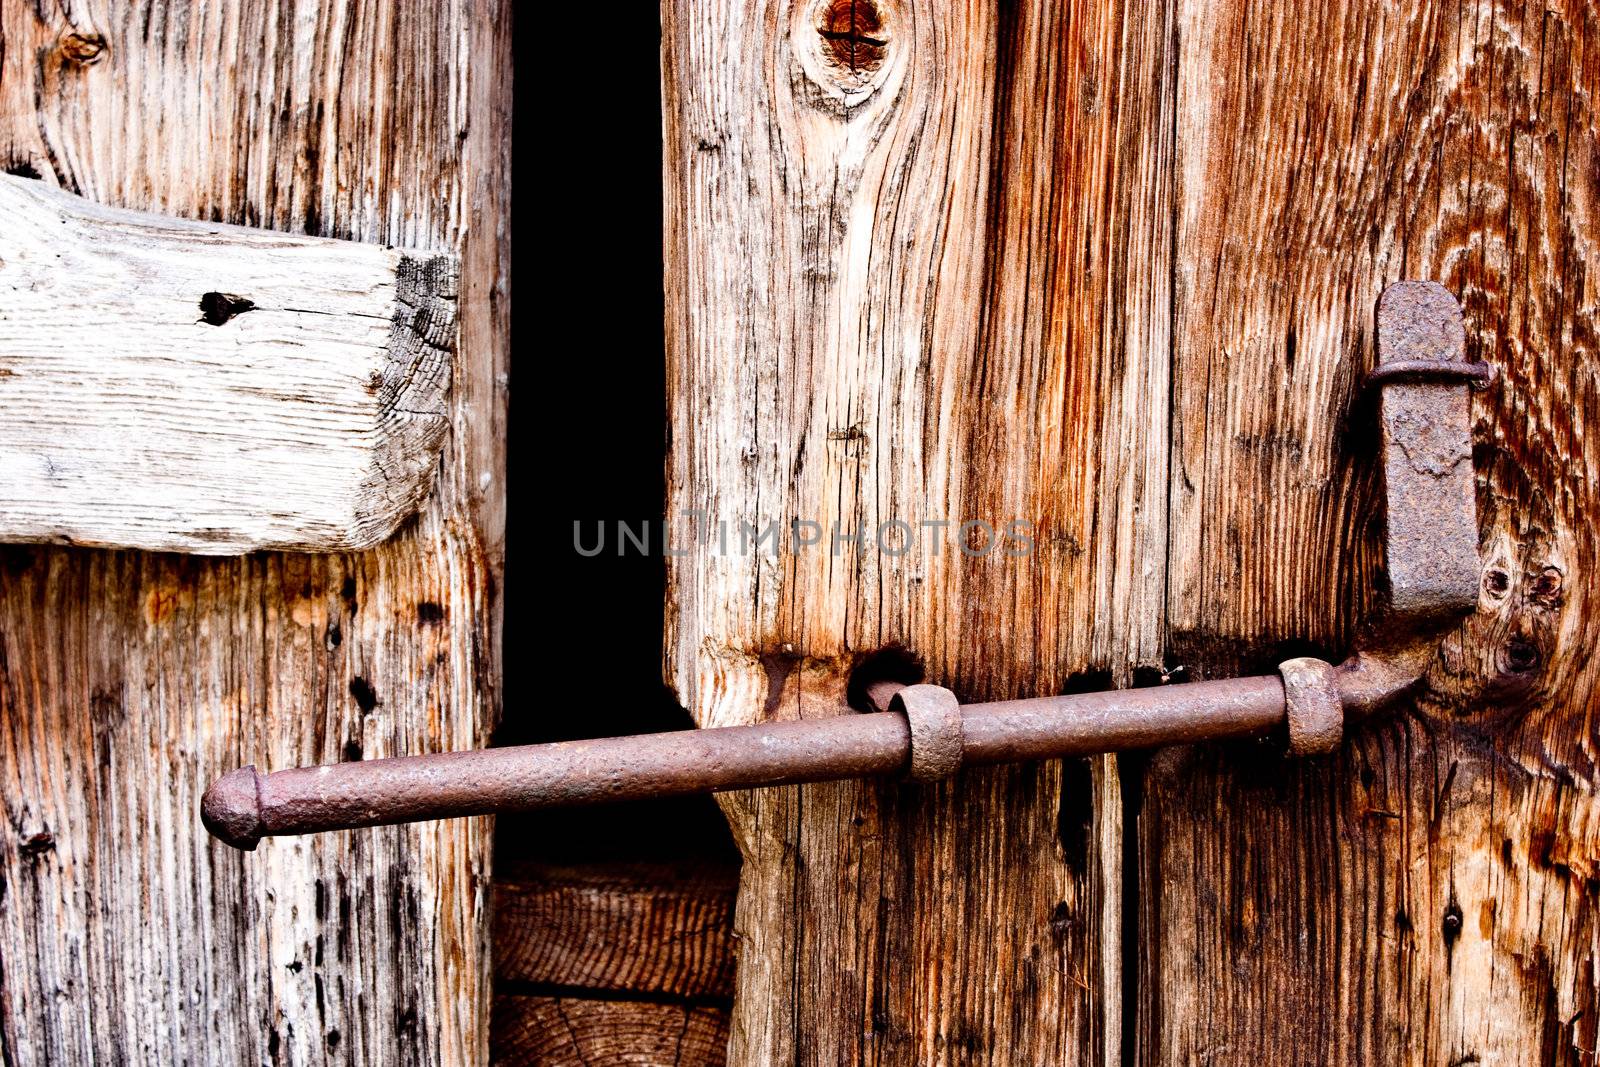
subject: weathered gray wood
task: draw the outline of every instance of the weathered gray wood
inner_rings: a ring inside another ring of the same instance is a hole
[[[1080,671],[1123,684],[1160,658],[1164,581],[1172,96],[1169,11],[1161,5],[884,2],[774,4],[727,0],[673,0],[663,5],[671,438],[668,511],[679,556],[669,557],[668,669],[679,696],[702,726],[840,713],[853,667],[895,643],[922,657],[931,678],[970,700],[1059,691]],[[731,1060],[740,1063],[1117,1063],[1121,1038],[1121,799],[1112,759],[969,772],[933,788],[847,782],[724,797],[744,861],[736,921],[740,955]],[[1025,522],[1032,547],[964,554],[960,524]],[[777,525],[782,544],[741,551],[740,524]],[[794,547],[790,521],[818,524],[820,543]],[[709,517],[696,545],[684,511]],[[846,537],[865,527],[865,544],[832,543],[835,525]]]
[[[223,554],[270,548],[328,551],[371,547],[413,513],[432,484],[448,420],[446,401],[455,336],[458,269],[455,257],[172,218],[105,207],[37,181],[0,174],[0,445],[0,541],[41,541]]]
[[[273,2],[234,0],[60,5],[0,0],[0,164],[113,206],[460,255],[460,341],[436,491],[393,539],[363,554],[258,554],[226,559],[46,546],[5,546],[0,560],[0,1059],[21,1065],[152,1064],[478,1063],[487,1056],[488,825],[482,819],[267,843],[248,857],[208,839],[195,810],[205,783],[244,762],[268,768],[486,744],[495,706],[499,570],[502,548],[511,10],[490,0]]]

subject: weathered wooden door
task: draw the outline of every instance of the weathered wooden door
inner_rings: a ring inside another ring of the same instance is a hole
[[[356,555],[252,555],[228,559],[54,547],[0,548],[0,1058],[9,1063],[470,1063],[487,1048],[486,827],[481,820],[269,843],[246,856],[210,840],[197,819],[201,791],[214,776],[244,762],[272,768],[485,743],[498,681],[497,604],[502,538],[510,44],[509,5],[483,2],[200,0],[65,4],[0,2],[0,165],[101,202],[186,217],[460,254],[460,329],[444,459],[424,512],[384,546]]]
[[[966,773],[935,787],[853,782],[732,795],[723,802],[743,855],[733,1063],[1592,1063],[1597,1040],[1595,735],[1591,613],[1600,456],[1584,430],[1600,412],[1589,266],[1600,265],[1597,12],[1579,3],[974,2],[668,0],[662,6],[671,454],[668,514],[684,552],[669,559],[668,677],[702,726],[836,713],[854,670],[896,645],[920,658],[930,678],[971,700],[1267,670],[1286,655],[1345,653],[1380,581],[1372,436],[1354,400],[1373,358],[1374,303],[1386,283],[1406,277],[1441,280],[1465,306],[1470,352],[1503,372],[1473,403],[1484,590],[1477,615],[1444,641],[1415,705],[1350,737],[1337,755],[1294,765],[1269,746],[1232,746]],[[995,534],[1024,522],[1027,551]]]

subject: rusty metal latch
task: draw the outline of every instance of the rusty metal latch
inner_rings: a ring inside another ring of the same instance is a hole
[[[252,850],[262,837],[567,805],[881,775],[933,782],[963,767],[1228,739],[1262,738],[1285,731],[1295,755],[1325,754],[1339,745],[1346,726],[1389,706],[1419,681],[1442,634],[1473,609],[1478,591],[1477,527],[1469,418],[1469,385],[1489,380],[1492,368],[1467,362],[1461,310],[1447,290],[1432,282],[1400,282],[1384,290],[1378,306],[1378,365],[1367,384],[1378,391],[1386,513],[1387,600],[1352,656],[1337,666],[1312,658],[1288,660],[1275,675],[1169,686],[962,705],[948,689],[930,685],[878,686],[869,691],[878,711],[809,720],[354,762],[263,774],[248,766],[214,781],[202,800],[202,818],[212,834],[237,847]]]

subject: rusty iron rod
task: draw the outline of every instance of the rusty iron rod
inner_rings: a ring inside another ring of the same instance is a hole
[[[890,712],[842,713],[823,718],[302,767],[263,774],[248,766],[215,781],[202,800],[202,817],[210,832],[238,848],[253,849],[260,838],[424,820],[903,773],[911,756],[911,733],[905,714]],[[1266,737],[1284,729],[1286,711],[1283,681],[1276,675],[1169,686],[962,705],[963,765],[1028,761],[1177,744]],[[1339,700],[1348,713],[1365,714],[1411,681],[1354,660],[1335,671]]]
[[[946,689],[879,682],[868,687],[868,698],[880,711],[798,721],[358,762],[261,774],[249,766],[215,781],[202,800],[202,817],[213,834],[240,848],[253,849],[261,837],[539,808],[900,773],[920,782],[946,776],[962,765],[1046,759],[1174,744],[1266,736],[1286,727],[1292,751],[1310,755],[1332,750],[1349,720],[1371,714],[1415,683],[1428,664],[1436,637],[1473,607],[1477,593],[1477,531],[1466,384],[1492,381],[1494,367],[1465,361],[1464,319],[1454,297],[1437,283],[1409,281],[1387,287],[1378,306],[1379,365],[1367,385],[1384,388],[1380,416],[1386,489],[1386,562],[1391,588],[1382,627],[1385,650],[1358,654],[1337,668],[1305,657],[1283,663],[1280,675],[960,706]]]

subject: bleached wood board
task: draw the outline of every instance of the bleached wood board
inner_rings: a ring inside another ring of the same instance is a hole
[[[458,267],[454,257],[108,208],[31,179],[0,175],[0,540],[86,544],[218,554],[269,548],[321,551],[367,548],[387,538],[429,492],[447,424],[445,407],[455,335]]]
[[[489,821],[471,819],[268,842],[247,857],[209,839],[196,815],[203,786],[243,762],[272,768],[487,744],[499,701],[510,276],[511,4],[488,0],[367,0],[266,5],[214,0],[64,7],[0,0],[0,170],[27,171],[98,202],[168,215],[457,254],[462,262],[459,336],[436,488],[391,539],[364,553],[264,553],[227,557],[90,550],[54,545],[0,545],[0,885],[0,1061],[31,1067],[101,1064],[309,1065],[343,1063],[455,1067],[488,1059]]]

